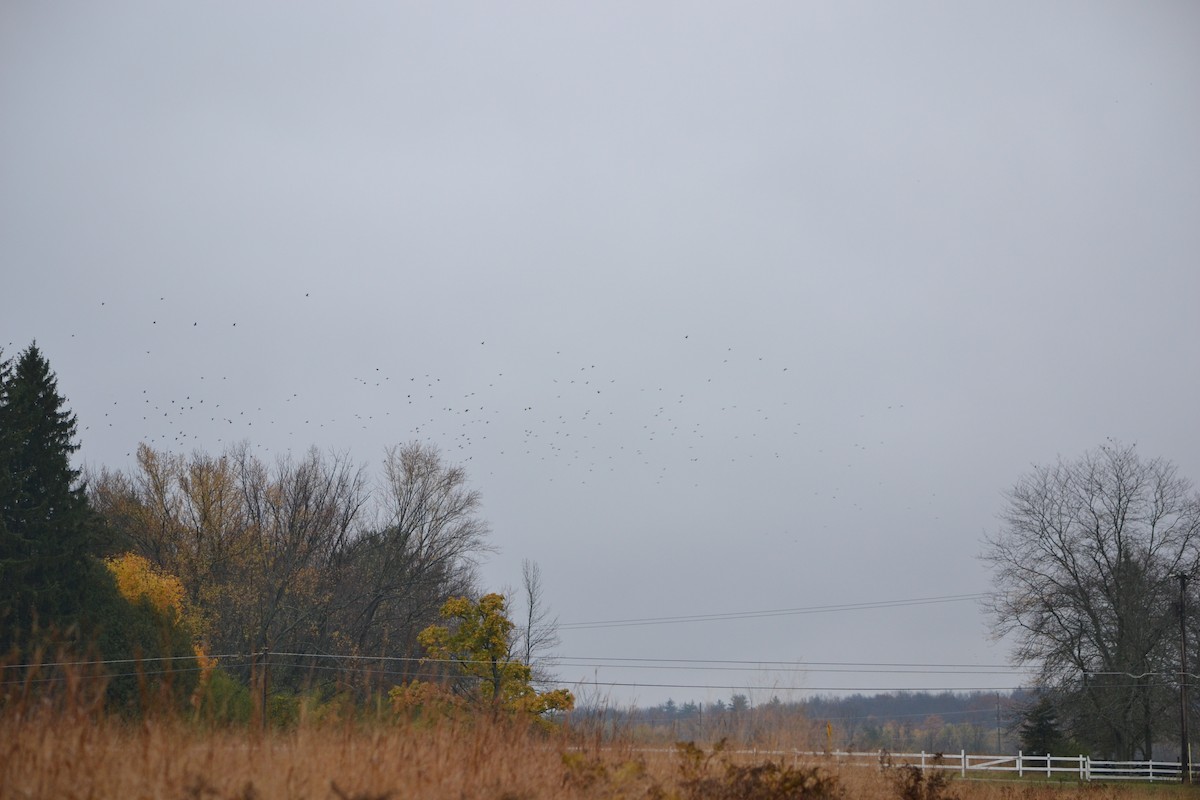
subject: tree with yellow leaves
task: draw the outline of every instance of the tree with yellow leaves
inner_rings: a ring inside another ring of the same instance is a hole
[[[159,614],[173,625],[181,628],[193,638],[195,654],[205,669],[209,671],[216,661],[206,657],[200,643],[204,635],[206,627],[202,614],[187,598],[183,584],[178,577],[153,565],[149,560],[135,553],[128,552],[121,555],[104,559],[105,566],[114,578],[119,594],[132,603],[146,602]]]
[[[473,602],[469,597],[452,597],[443,604],[440,614],[449,624],[429,626],[418,635],[419,642],[426,649],[429,661],[442,665],[452,692],[475,705],[491,707],[493,711],[539,715],[552,711],[566,711],[574,707],[574,697],[569,691],[561,689],[539,692],[532,686],[532,670],[516,656],[514,624],[506,615],[504,596],[492,592]]]
[[[178,624],[185,620],[185,605],[183,584],[178,578],[153,566],[146,558],[130,552],[103,560],[105,565],[114,578],[121,595],[131,602],[136,603],[144,599],[157,610]]]
[[[132,603],[146,602],[166,620],[176,627],[181,628],[193,638],[193,650],[201,671],[197,692],[203,691],[218,660],[207,656],[200,640],[204,631],[203,619],[199,612],[188,602],[183,585],[179,578],[154,566],[149,560],[132,552],[128,552],[121,555],[104,559],[105,566],[112,575],[121,596]]]

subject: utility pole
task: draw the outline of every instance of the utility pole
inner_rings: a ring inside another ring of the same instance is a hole
[[[1192,784],[1192,769],[1190,749],[1188,719],[1188,698],[1187,685],[1188,681],[1187,644],[1186,587],[1188,577],[1184,572],[1178,575],[1180,586],[1179,611],[1180,627],[1180,714],[1181,736],[1181,760],[1182,782],[1186,784]]]
[[[260,673],[261,687],[260,706],[261,704],[261,721],[262,731],[266,733],[268,722],[268,667],[267,663],[268,653],[268,647],[264,644],[261,649]]]

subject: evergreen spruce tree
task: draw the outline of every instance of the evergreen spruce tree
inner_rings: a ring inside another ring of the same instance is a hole
[[[70,457],[76,450],[76,420],[57,391],[56,377],[34,342],[12,363],[7,361],[0,369],[0,649],[7,650],[38,628],[66,630],[76,624],[92,571],[89,559],[92,517],[77,470],[71,468]]]
[[[0,616],[10,610],[8,606],[8,588],[11,581],[5,571],[13,544],[9,537],[6,522],[8,515],[5,509],[12,493],[13,478],[8,467],[6,454],[16,445],[10,443],[12,435],[4,419],[4,414],[7,407],[8,385],[11,375],[11,359],[5,359],[0,348]]]
[[[143,686],[142,676],[114,675],[107,687],[108,698],[128,708],[136,707],[146,686],[170,687],[177,698],[185,698],[196,684],[197,666],[189,630],[170,614],[144,600],[132,601],[122,596],[112,575],[97,556],[99,519],[91,510],[78,472],[69,462],[77,448],[75,418],[58,392],[56,378],[34,343],[13,363],[0,358],[0,655],[22,650],[27,657],[37,645],[56,643],[106,659],[129,661],[155,657],[155,678]]]
[[[1020,729],[1020,739],[1022,751],[1027,755],[1050,755],[1055,752],[1062,753],[1062,749],[1065,745],[1065,738],[1058,725],[1057,715],[1053,704],[1047,696],[1040,695],[1037,701],[1027,711]]]

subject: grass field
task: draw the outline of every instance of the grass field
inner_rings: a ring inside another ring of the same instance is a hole
[[[949,779],[945,786],[911,771],[769,762],[740,756],[738,762],[710,748],[680,747],[642,751],[631,742],[595,742],[567,731],[546,732],[519,725],[478,719],[433,725],[372,722],[302,722],[289,729],[264,732],[243,726],[214,729],[171,716],[130,721],[94,713],[28,706],[0,711],[0,796],[6,798],[174,798],[202,800],[259,800],[317,798],[376,800],[403,798],[521,800],[537,798],[658,798],[748,800],[831,797],[910,800],[1050,800],[1054,798],[1161,798],[1191,796],[1191,789],[1173,785],[1098,785]]]

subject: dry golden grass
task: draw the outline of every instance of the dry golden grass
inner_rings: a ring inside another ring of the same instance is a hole
[[[693,751],[692,772],[674,749],[639,750],[631,743],[599,746],[562,733],[549,735],[513,725],[479,720],[429,726],[374,723],[303,723],[290,730],[264,733],[242,727],[212,730],[175,717],[152,718],[134,722],[83,711],[26,707],[0,712],[0,798],[37,798],[247,800],[326,798],[365,800],[427,798],[508,800],[622,798],[774,798],[814,796],[800,792],[782,793],[784,781],[752,783],[751,777],[781,779],[809,767],[786,762],[765,772],[726,770],[727,763],[755,767],[753,756],[711,756],[711,751]],[[1181,786],[1051,785],[1032,783],[953,781],[941,791],[905,797],[892,777],[870,768],[834,768],[821,774],[832,775],[836,797],[908,800],[1066,800],[1134,800],[1188,794]]]

